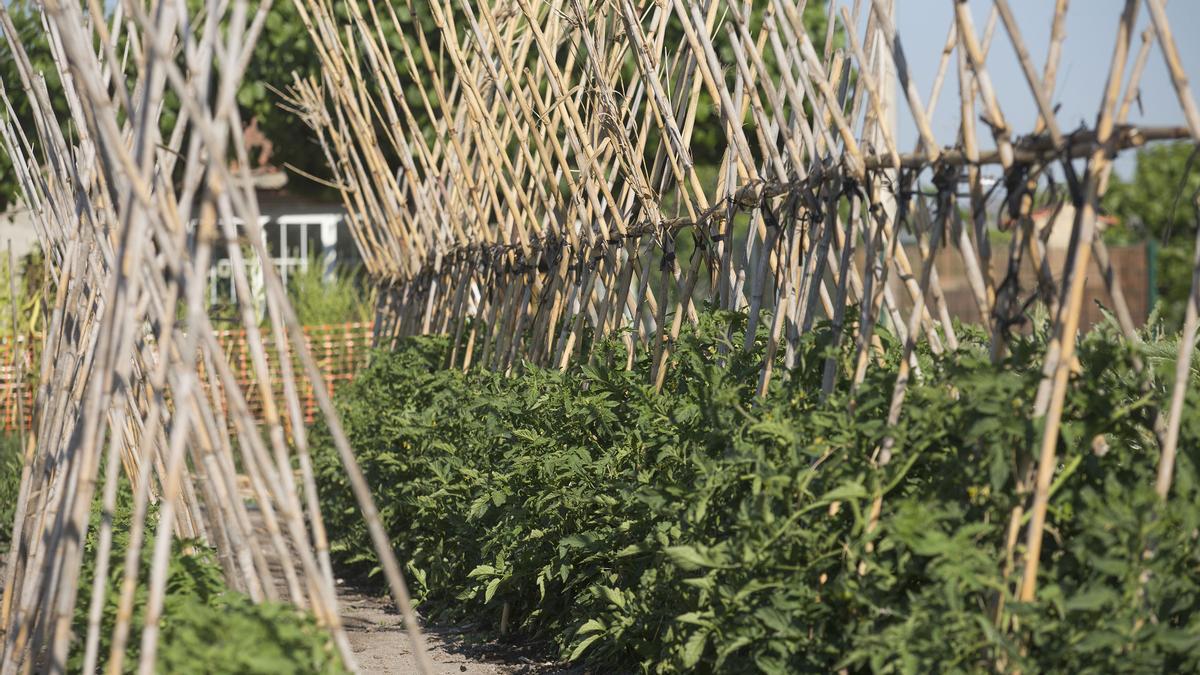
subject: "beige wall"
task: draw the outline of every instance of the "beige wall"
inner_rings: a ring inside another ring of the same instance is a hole
[[[1148,317],[1149,307],[1147,254],[1145,244],[1127,246],[1114,246],[1109,248],[1110,255],[1135,325],[1142,326]],[[980,314],[968,283],[961,255],[956,248],[950,247],[940,251],[936,259],[936,266],[950,315],[966,322],[980,322]],[[1113,304],[1094,260],[1089,267],[1081,327],[1085,328],[1099,321],[1103,316],[1097,302],[1110,309]],[[1008,261],[1008,244],[992,244],[992,277],[998,285],[1005,277]],[[1021,267],[1019,277],[1022,300],[1026,298],[1036,289],[1036,278],[1033,267],[1026,258]],[[1048,253],[1049,268],[1057,272],[1062,269],[1066,251],[1052,247]],[[916,274],[920,273],[920,253],[916,246],[904,247]],[[892,276],[893,290],[904,308],[911,306],[897,281]],[[863,257],[858,253],[860,266]]]
[[[14,207],[8,211],[0,214],[0,251],[6,258],[8,245],[10,241],[15,255],[19,258],[25,255],[38,246],[37,235],[33,223],[30,212],[22,207]]]

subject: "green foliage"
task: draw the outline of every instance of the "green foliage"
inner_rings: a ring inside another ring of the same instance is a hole
[[[157,658],[157,671],[167,673],[254,673],[263,675],[281,673],[338,673],[345,672],[328,632],[318,627],[311,616],[288,605],[268,602],[256,606],[248,597],[227,588],[213,551],[197,541],[175,541],[172,545]],[[114,517],[113,558],[106,586],[100,646],[102,663],[109,652],[124,569],[124,553],[128,546],[132,499],[125,484]],[[86,544],[86,553],[73,629],[77,640],[68,670],[78,673],[82,666],[82,642],[87,633],[87,620],[95,572],[94,564],[100,513],[98,508],[93,514]],[[140,651],[140,642],[154,539],[156,510],[147,519],[147,541],[143,548],[133,615],[131,639],[126,648],[124,672],[136,672]]]
[[[1164,321],[1173,326],[1181,325],[1191,282],[1192,259],[1197,233],[1197,208],[1193,201],[1200,192],[1200,157],[1192,158],[1194,147],[1191,143],[1155,144],[1138,151],[1138,164],[1130,181],[1113,180],[1104,199],[1105,209],[1122,220],[1121,225],[1106,233],[1106,238],[1116,241],[1152,240],[1161,246],[1158,256],[1157,285]]]
[[[1194,159],[1189,167],[1189,159],[1195,149],[1192,143],[1153,144],[1137,152],[1138,161],[1133,177],[1128,181],[1113,181],[1105,197],[1105,207],[1112,213],[1121,217],[1126,226],[1133,220],[1138,220],[1143,224],[1146,234],[1158,239],[1169,239],[1176,235],[1187,237],[1195,232],[1196,217],[1190,201],[1200,189],[1200,167]]]
[[[0,336],[9,338],[14,334],[13,323],[14,318],[12,304],[16,304],[16,329],[18,333],[27,336],[31,335],[37,330],[42,310],[42,283],[44,279],[44,263],[40,250],[36,248],[23,258],[17,260],[15,267],[16,283],[15,296],[11,284],[7,252],[0,247]],[[25,373],[27,379],[31,374]]]
[[[1200,446],[1200,386],[1191,391],[1172,498],[1161,506],[1152,491],[1158,453],[1151,434],[1154,404],[1166,399],[1161,379],[1144,395],[1129,352],[1107,326],[1084,339],[1079,356],[1088,377],[1074,381],[1067,402],[1036,603],[1022,604],[1012,598],[1021,565],[1005,576],[1005,545],[1010,513],[1020,502],[1014,485],[1038,447],[1040,421],[1030,418],[1044,344],[1033,337],[1016,344],[1010,360],[993,366],[978,335],[946,359],[921,355],[923,379],[911,383],[892,462],[879,468],[869,459],[882,441],[895,369],[872,369],[853,402],[844,387],[823,403],[818,393],[829,337],[824,328],[805,338],[793,372],[781,371],[762,402],[753,397],[764,336],[745,353],[739,341],[745,317],[703,314],[700,325],[682,335],[661,395],[649,388],[645,355],[626,373],[620,344],[602,343],[593,365],[578,365],[563,373],[526,366],[518,377],[442,370],[446,343],[433,337],[406,341],[395,354],[378,354],[350,388],[339,392],[342,417],[425,615],[497,623],[506,605],[515,631],[554,641],[563,657],[602,672],[827,672],[839,670],[913,673],[1002,669],[1030,672],[1193,671],[1200,667],[1200,567],[1197,450]],[[366,574],[375,564],[368,537],[327,435],[319,431],[314,447],[333,550],[342,565]],[[899,358],[895,340],[883,334],[889,363]],[[1148,360],[1160,374],[1170,373],[1170,358]],[[883,506],[873,527],[869,515],[877,496]],[[996,600],[1007,596],[998,626]]]
[[[22,450],[19,439],[16,435],[4,434],[0,436],[0,552],[6,552],[12,536],[12,531],[18,499],[22,466]]]
[[[273,144],[272,163],[278,166],[291,165],[316,176],[330,177],[325,156],[312,131],[293,114],[281,108],[280,94],[293,85],[295,76],[322,78],[321,63],[315,46],[293,2],[274,2],[269,8],[261,34],[237,93],[237,98],[245,122],[256,116],[262,131]],[[442,44],[429,3],[414,3],[391,0],[401,30],[411,38],[418,30],[424,34],[436,59]],[[381,30],[398,60],[402,57],[397,28],[391,21],[389,12],[381,4],[373,9],[361,4],[358,9],[367,15],[368,22],[373,10],[383,23]],[[415,85],[410,84],[403,93],[415,117],[426,127],[432,129],[433,125]],[[332,199],[338,199],[337,193],[327,187],[300,177],[293,173],[291,179],[303,181],[304,189],[310,195],[319,194]],[[341,25],[347,28],[353,25],[347,3],[342,0],[335,0],[331,6]],[[418,49],[414,46],[414,56],[421,68],[427,71],[443,71],[444,63],[426,62]],[[197,10],[203,4],[196,0],[189,0],[189,6]],[[260,3],[253,1],[248,8],[251,13],[258,9]],[[368,82],[366,86],[376,88],[378,83]]]
[[[69,114],[65,99],[61,94],[61,85],[45,35],[42,29],[38,11],[30,0],[15,0],[5,3],[5,7],[28,55],[34,70],[44,75],[47,89],[51,94],[51,103],[59,120],[67,120]],[[13,111],[27,133],[32,134],[32,109],[29,99],[22,91],[23,87],[16,61],[9,42],[0,34],[0,80],[13,103]],[[20,188],[9,156],[0,142],[0,211],[4,211],[17,200]],[[0,118],[8,118],[8,112],[0,108]]]
[[[368,322],[372,320],[374,308],[373,292],[358,270],[339,266],[334,269],[331,278],[325,279],[323,275],[324,267],[319,257],[312,257],[306,270],[294,270],[289,276],[289,295],[294,308],[302,325],[323,325],[353,322]]]

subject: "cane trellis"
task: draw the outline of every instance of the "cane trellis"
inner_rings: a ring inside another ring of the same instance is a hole
[[[385,344],[407,334],[450,334],[450,366],[510,370],[525,361],[564,368],[610,333],[652,353],[652,383],[662,386],[674,341],[702,304],[749,313],[749,337],[768,329],[759,390],[765,393],[778,357],[791,366],[799,341],[819,319],[830,321],[833,342],[855,354],[846,373],[832,357],[825,364],[821,393],[859,385],[881,349],[877,326],[885,321],[904,346],[886,423],[899,421],[919,342],[942,354],[959,347],[933,262],[942,249],[959,256],[997,360],[1034,300],[1046,305],[1052,333],[1034,412],[1045,420],[1029,496],[1021,600],[1032,598],[1088,269],[1097,266],[1126,340],[1138,340],[1117,271],[1095,225],[1116,154],[1156,140],[1200,139],[1200,120],[1161,0],[1125,1],[1094,125],[1069,132],[1057,120],[1052,101],[1069,2],[1056,0],[1046,62],[1034,64],[1007,0],[995,0],[981,32],[967,2],[957,1],[933,82],[915,82],[886,0],[816,3],[803,1],[581,0],[430,1],[435,31],[407,30],[414,4],[293,0],[322,63],[321,78],[296,78],[284,104],[311,125],[328,159],[366,266],[381,289],[374,337]],[[44,0],[44,20],[71,117],[56,121],[45,81],[33,68],[2,5],[0,26],[20,65],[20,83],[3,82],[0,133],[47,253],[53,295],[0,614],[4,645],[0,673],[65,669],[75,605],[89,603],[82,670],[123,669],[148,500],[160,499],[139,668],[152,671],[172,535],[212,542],[230,584],[257,599],[281,597],[309,610],[329,629],[348,664],[354,661],[341,625],[307,446],[298,382],[314,391],[362,506],[395,599],[421,647],[400,571],[278,275],[265,268],[268,323],[260,327],[254,307],[239,305],[265,419],[258,425],[246,404],[251,394],[225,359],[201,300],[214,247],[228,252],[240,298],[251,298],[236,222],[246,223],[246,238],[264,260],[253,185],[226,160],[248,167],[234,92],[271,3],[209,2],[193,17],[174,2],[119,3],[107,18],[100,5]],[[104,586],[112,554],[112,523],[101,521],[91,598],[77,597],[84,538],[95,499],[111,514],[122,467],[136,489],[135,516],[110,654],[99,655]],[[1159,494],[1169,491],[1200,305],[1200,240],[1169,406],[1159,414]],[[1011,129],[989,76],[988,55],[995,40],[1010,40],[1039,115],[1032,129]],[[1147,128],[1126,123],[1153,51],[1163,55],[1187,126]],[[1031,211],[1045,201],[1076,206],[1071,248],[1056,269],[1033,227]],[[276,575],[252,539],[249,517],[237,491],[237,471],[245,471],[283,569]],[[961,122],[954,138],[935,138],[930,120],[936,106],[957,105]],[[887,120],[904,109],[920,132],[916,149],[900,148]],[[986,232],[996,202],[1013,224],[1011,245],[992,248]],[[720,137],[713,172],[703,170],[694,157],[699,127]],[[159,113],[168,90],[181,102],[177,122],[162,131]],[[9,96],[25,96],[34,114],[33,129],[18,125]],[[271,387],[266,345],[278,356],[282,392]],[[889,438],[875,451],[882,465],[905,450]],[[1004,177],[993,190],[984,183],[983,166],[999,166]],[[1151,20],[1135,49],[1135,25],[1144,4]],[[959,81],[958,101],[940,100],[949,76]],[[825,16],[824,35],[810,35],[806,18]],[[1022,265],[1038,271],[1034,288],[1021,287]],[[914,236],[921,257],[908,256],[901,236]],[[1025,515],[1014,513],[1010,549]],[[696,246],[690,258],[677,253],[685,239]]]
[[[933,82],[915,82],[886,0],[818,3],[790,0],[740,2],[532,0],[429,2],[436,31],[407,31],[398,11],[417,16],[419,6],[346,2],[345,20],[320,0],[296,0],[322,60],[323,76],[295,81],[288,102],[314,128],[336,177],[366,266],[382,288],[375,329],[382,344],[409,334],[442,333],[452,337],[451,367],[511,370],[524,360],[560,368],[587,355],[597,337],[620,333],[628,346],[651,350],[653,383],[661,388],[673,343],[701,304],[748,312],[747,347],[763,321],[770,325],[758,390],[766,392],[780,348],[789,367],[799,340],[820,318],[831,321],[833,343],[854,349],[854,367],[843,373],[832,356],[825,363],[822,393],[861,383],[879,348],[878,323],[885,320],[904,345],[886,423],[898,423],[919,342],[942,354],[959,346],[933,261],[941,249],[959,256],[996,360],[1036,300],[1047,308],[1052,330],[1034,413],[1045,420],[1030,499],[1021,600],[1033,598],[1059,429],[1089,269],[1098,270],[1126,340],[1138,341],[1119,275],[1096,228],[1097,214],[1117,153],[1152,141],[1200,138],[1200,120],[1161,0],[1129,1],[1112,18],[1118,34],[1093,126],[1069,132],[1059,124],[1053,100],[1069,2],[1054,2],[1047,59],[1035,65],[1009,2],[995,0],[981,32],[966,1],[945,0],[954,10]],[[1126,123],[1153,51],[1164,57],[1187,126],[1149,129]],[[988,71],[988,54],[996,40],[1010,40],[1039,117],[1031,130],[1010,127]],[[1170,407],[1159,416],[1160,495],[1169,490],[1196,324],[1198,282],[1193,284]],[[1033,209],[1045,205],[1075,205],[1071,247],[1056,268],[1032,222]],[[698,110],[714,108],[723,148],[713,179],[695,161]],[[916,149],[900,148],[886,121],[903,106],[920,133]],[[961,119],[955,138],[936,138],[930,120],[938,106],[957,105]],[[988,220],[998,210],[1012,229],[1011,245],[989,245]],[[889,438],[876,453],[881,464],[904,451]],[[684,232],[697,248],[691,259],[679,259],[676,246]],[[904,232],[916,237],[920,258],[910,258],[899,242]],[[1135,27],[1143,4],[1151,19],[1134,50]],[[806,19],[825,13],[825,34],[809,35]],[[958,101],[940,98],[949,75],[958,80]],[[1021,288],[1022,265],[1037,271],[1035,287]],[[984,185],[984,166],[1003,171],[995,187]],[[859,321],[847,323],[847,306],[860,307]]]
[[[3,648],[0,672],[65,672],[70,650],[81,651],[81,672],[123,672],[130,641],[140,640],[139,673],[153,673],[173,538],[201,539],[214,547],[229,585],[258,601],[280,598],[310,611],[329,632],[344,662],[353,669],[355,660],[339,616],[335,583],[309,455],[302,392],[311,391],[337,445],[423,670],[429,668],[400,569],[330,401],[329,390],[273,265],[265,268],[267,322],[262,326],[253,302],[238,305],[254,378],[239,380],[206,313],[204,294],[214,250],[227,250],[240,298],[252,298],[236,222],[246,223],[246,236],[260,259],[267,259],[252,180],[229,167],[248,166],[234,94],[271,4],[265,1],[252,13],[244,0],[204,3],[194,17],[178,2],[118,3],[111,17],[102,15],[101,4],[46,1],[42,7],[43,24],[69,109],[69,120],[56,120],[44,74],[34,69],[5,8],[0,5],[0,28],[17,62],[21,81],[0,84],[0,139],[13,164],[45,254],[53,300],[38,369],[34,422],[28,434],[11,553],[7,556],[0,619]],[[106,654],[100,653],[109,571],[114,568],[113,517],[122,467],[133,488],[134,503],[117,609]],[[152,498],[158,506],[140,636],[132,632],[142,549],[149,546],[147,511]],[[79,584],[90,517],[98,500],[102,514],[94,556],[94,583],[82,598]],[[244,481],[268,535],[261,544],[239,487]],[[20,125],[9,97],[24,95],[33,114],[32,129]],[[181,104],[178,118],[164,131],[160,114],[168,92]],[[87,606],[86,635],[72,635],[76,604]],[[261,408],[261,423],[248,405],[253,399]]]

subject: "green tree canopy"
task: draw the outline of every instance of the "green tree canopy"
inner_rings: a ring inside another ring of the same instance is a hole
[[[67,120],[69,115],[65,100],[61,95],[61,83],[41,23],[40,14],[30,0],[12,0],[5,8],[28,55],[34,70],[42,73],[51,96],[51,102],[59,120]],[[23,86],[11,45],[0,30],[0,80],[10,99],[17,120],[28,134],[32,132],[32,110],[29,99],[23,90]],[[19,196],[19,187],[11,160],[0,143],[0,211],[7,209]],[[0,105],[0,119],[8,119],[9,112]]]
[[[1200,189],[1200,167],[1195,166],[1200,159],[1191,159],[1194,147],[1190,142],[1152,145],[1138,151],[1136,171],[1129,180],[1113,180],[1105,199],[1105,206],[1110,213],[1120,217],[1127,229],[1135,230],[1141,222],[1145,235],[1158,239],[1163,243],[1180,236],[1191,239],[1196,230],[1196,214],[1190,200]]]
[[[1195,147],[1190,142],[1154,145],[1137,151],[1137,168],[1128,180],[1113,179],[1104,200],[1105,209],[1121,219],[1121,224],[1105,234],[1110,240],[1123,242],[1147,240],[1161,247],[1156,273],[1160,315],[1170,328],[1180,325],[1190,288],[1192,253],[1197,232],[1197,212],[1193,201],[1200,191],[1200,157],[1192,157]]]

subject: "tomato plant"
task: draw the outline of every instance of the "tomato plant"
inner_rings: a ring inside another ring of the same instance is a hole
[[[340,398],[341,413],[426,616],[477,621],[554,641],[564,658],[600,671],[927,672],[1004,669],[1029,671],[1193,670],[1200,666],[1199,512],[1196,477],[1200,392],[1192,391],[1172,499],[1161,505],[1152,491],[1158,452],[1151,433],[1155,406],[1166,396],[1157,374],[1147,382],[1133,371],[1133,352],[1104,327],[1084,338],[1079,353],[1086,377],[1074,383],[1067,403],[1036,603],[1015,602],[1023,546],[1006,547],[1011,513],[1025,499],[1018,489],[1040,438],[1040,421],[1031,417],[1045,341],[1037,335],[1020,340],[1005,363],[992,364],[978,334],[948,357],[921,355],[922,379],[912,382],[901,423],[889,432],[884,423],[895,371],[874,368],[853,397],[845,384],[826,402],[818,394],[829,341],[824,327],[807,336],[794,369],[773,383],[765,399],[754,397],[762,339],[745,351],[738,339],[745,317],[708,313],[681,337],[662,393],[648,386],[646,355],[628,372],[620,342],[603,343],[592,362],[560,373],[525,365],[517,376],[443,371],[444,339],[414,338],[392,353],[375,355],[368,370]],[[369,541],[328,440],[318,431],[317,459],[334,551],[343,565],[365,574],[374,566]],[[888,432],[897,439],[894,460],[878,467],[871,456]],[[1148,361],[1156,372],[1169,373],[1169,359]],[[885,335],[890,360],[899,348]]]

